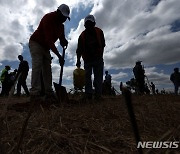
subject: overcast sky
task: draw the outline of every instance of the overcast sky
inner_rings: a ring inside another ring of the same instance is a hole
[[[93,14],[96,19],[96,26],[102,29],[104,32],[106,43],[104,56],[105,66],[105,70],[109,70],[112,76],[114,86],[118,88],[120,81],[125,82],[133,78],[132,69],[137,60],[142,60],[149,80],[154,82],[158,88],[172,89],[174,85],[169,81],[169,77],[175,67],[180,67],[180,0],[68,0],[53,0],[49,1],[45,0],[11,0],[11,2],[4,0],[0,0],[0,69],[2,70],[5,65],[11,65],[13,71],[17,67],[19,63],[17,59],[18,54],[22,54],[29,63],[31,68],[31,58],[29,52],[28,43],[30,36],[38,26],[40,20],[46,13],[55,11],[60,4],[64,3],[70,6],[71,12],[71,20],[65,22],[66,36],[69,42],[66,52],[66,62],[64,70],[63,84],[69,88],[73,88],[72,79],[72,73],[75,68],[76,56],[75,52],[79,35],[84,29],[84,18],[89,14]],[[55,56],[51,51],[53,57],[54,57],[52,65],[53,71],[53,81],[58,82],[59,71],[60,67]],[[31,69],[28,78],[28,84],[30,88]],[[57,40],[56,45],[62,54],[62,50]]]

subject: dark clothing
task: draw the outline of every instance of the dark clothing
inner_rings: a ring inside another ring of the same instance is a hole
[[[138,88],[140,92],[140,93],[144,93],[145,89],[145,72],[141,64],[136,64],[136,65],[133,69],[134,76],[135,76]]]
[[[95,89],[95,94],[100,95],[102,94],[102,88],[103,76],[103,72],[104,64],[103,59],[100,59],[100,60],[93,62],[89,63],[85,63],[84,65],[85,73],[85,93],[90,94],[94,93],[93,92],[92,87],[92,81],[91,77],[92,75],[92,71],[94,74],[94,82],[93,82]]]
[[[65,38],[64,29],[64,24],[62,24],[62,21],[58,15],[58,14],[57,10],[53,12],[47,13],[41,20],[37,29],[32,35],[29,42],[30,51],[32,59],[32,67],[31,86],[31,90],[30,88],[31,95],[40,95],[40,93],[44,93],[44,91],[46,95],[52,95],[53,91],[52,86],[52,78],[51,61],[50,48],[57,56],[59,55],[60,56],[59,52],[54,43],[59,39],[60,43],[62,47],[67,46],[68,42]],[[40,86],[42,86],[42,81],[44,84],[44,88]],[[43,81],[42,80],[41,75],[42,73]],[[60,57],[58,57],[59,59],[60,61]],[[43,92],[41,88],[43,88]]]
[[[136,79],[139,78],[140,79],[144,79],[145,75],[144,76],[145,72],[142,66],[143,65],[137,65],[133,68],[133,72]]]
[[[109,85],[111,86],[111,76],[112,75],[108,74],[106,75],[105,76],[105,82]]]
[[[28,72],[27,74],[23,73],[22,73],[19,78],[18,80],[17,87],[17,95],[20,95],[21,93],[21,86],[22,86],[26,94],[29,95],[29,91],[26,84],[26,80],[28,75]]]
[[[64,30],[64,26],[63,24],[59,22],[58,18],[59,18],[56,11],[52,12],[47,14],[42,18],[40,23],[37,29],[32,35],[30,39],[32,41],[34,41],[41,45],[45,50],[49,50],[50,49],[55,52],[57,51],[57,49],[54,43],[56,42],[58,38],[60,39],[61,43],[65,41]]]
[[[24,60],[20,62],[18,69],[18,73],[23,73],[27,74],[29,70],[29,66],[27,61]]]
[[[20,96],[21,92],[21,86],[22,86],[26,94],[29,95],[29,91],[26,84],[26,80],[28,75],[29,67],[28,62],[24,60],[20,62],[18,69],[17,78],[19,75],[17,86],[17,95]]]
[[[85,93],[89,95],[90,94],[91,96],[93,92],[92,87],[92,80],[91,75],[92,77],[92,70],[94,74],[94,79],[95,95],[99,97],[102,93],[103,73],[104,64],[103,59],[103,54],[105,45],[105,41],[103,32],[100,28],[94,27],[92,27],[92,28],[88,30],[86,29],[83,31],[79,37],[78,42],[77,50],[76,51],[77,55],[77,59],[81,60],[80,59],[81,55],[84,61],[85,77]]]
[[[103,31],[100,29],[96,27],[93,27],[95,28],[91,31],[90,32],[86,30],[82,32],[80,36],[79,37],[78,42],[78,46],[76,51],[77,55],[82,55],[84,62],[91,62],[96,61],[103,58],[103,54],[105,45],[105,41]]]
[[[106,90],[108,95],[111,95],[111,75],[110,74],[106,74],[105,77],[104,83],[104,87]]]
[[[176,95],[178,94],[178,90],[180,86],[180,72],[175,72],[171,74],[170,79],[174,84],[174,89],[175,87],[174,91]]]
[[[2,86],[1,96],[8,96],[9,92],[9,87],[10,89],[9,84],[9,77],[8,70],[4,69],[2,72],[1,76],[1,80]]]
[[[151,86],[153,94],[155,94],[155,86],[152,82],[151,85]]]

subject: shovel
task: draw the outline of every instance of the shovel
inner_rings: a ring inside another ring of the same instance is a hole
[[[60,73],[59,84],[58,84],[54,82],[53,82],[57,97],[58,97],[58,101],[61,103],[64,102],[68,102],[69,98],[68,100],[68,95],[65,87],[63,86],[62,85],[62,79],[63,73],[63,69],[64,63],[62,66],[61,64],[61,69]],[[66,48],[64,46],[63,49],[62,58],[64,61],[65,53]]]

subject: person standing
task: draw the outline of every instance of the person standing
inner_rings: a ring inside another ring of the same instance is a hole
[[[50,49],[55,53],[59,60],[60,65],[64,65],[64,60],[60,54],[54,43],[59,39],[60,40],[60,44],[63,48],[67,48],[68,42],[65,37],[64,28],[64,24],[63,24],[67,19],[67,17],[70,21],[69,13],[70,15],[70,10],[68,6],[65,4],[61,4],[56,11],[48,13],[42,18],[38,27],[36,31],[31,35],[29,43],[30,51],[32,59],[32,68],[31,87],[30,92],[32,101],[38,99],[41,93],[41,72],[43,80],[44,84],[45,92],[45,97],[51,100],[55,98],[54,93],[52,89],[52,79],[51,62],[51,58]]]
[[[104,63],[103,59],[103,55],[105,44],[105,40],[103,31],[99,28],[94,26],[96,25],[95,19],[93,15],[89,15],[84,19],[84,23],[85,29],[80,35],[78,39],[78,44],[76,52],[77,56],[77,61],[76,66],[79,67],[80,67],[81,63],[80,58],[81,60],[81,55],[84,62],[85,76],[85,95],[87,99],[92,99],[93,93],[92,84],[92,80],[91,78],[92,74],[92,70],[94,74],[94,80],[93,84],[95,88],[95,99],[99,100],[101,97],[102,93],[103,73]]]
[[[1,84],[2,82],[2,90],[0,96],[8,96],[9,92],[9,70],[11,69],[10,66],[5,66],[5,67],[2,71],[0,78]]]
[[[17,91],[16,96],[20,96],[21,94],[21,88],[22,86],[27,96],[29,96],[29,91],[26,84],[26,80],[28,75],[29,69],[29,65],[27,61],[25,60],[24,59],[22,55],[18,55],[18,58],[20,62],[17,72],[15,81],[17,78],[18,80],[17,87]]]
[[[111,76],[108,71],[105,71],[105,78],[104,82],[105,86],[107,89],[108,95],[111,95]]]
[[[151,84],[151,86],[150,84],[152,91],[153,92],[151,93],[156,94],[155,89],[155,85],[152,81]]]
[[[137,83],[138,89],[141,94],[144,94],[145,90],[145,73],[144,69],[141,64],[142,61],[137,61],[135,67],[133,68],[133,72]]]
[[[174,68],[174,74],[173,72],[170,76],[170,80],[173,82],[174,86],[174,91],[175,95],[178,95],[178,90],[180,86],[180,75],[179,68]]]

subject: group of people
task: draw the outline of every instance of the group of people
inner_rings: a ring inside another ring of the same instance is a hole
[[[66,38],[65,39],[64,25],[63,23],[68,19],[70,22],[70,11],[69,7],[65,4],[61,4],[56,11],[48,13],[42,18],[37,29],[35,31],[31,36],[29,42],[29,47],[32,60],[32,70],[31,83],[30,94],[31,101],[37,101],[40,97],[42,89],[42,81],[44,84],[44,93],[47,99],[56,99],[52,87],[52,78],[51,61],[51,57],[50,50],[58,57],[60,66],[63,66],[65,62],[54,43],[59,39],[61,45],[64,49],[68,47],[68,42]],[[100,28],[96,27],[96,23],[95,19],[93,15],[87,15],[84,20],[84,24],[85,30],[79,35],[77,48],[76,52],[77,58],[76,66],[79,67],[81,66],[81,56],[84,62],[85,76],[85,99],[101,99],[103,82],[103,75],[104,63],[103,56],[105,44],[105,40],[103,31]],[[143,93],[145,81],[144,82],[145,73],[139,60],[133,70],[136,80],[138,83],[139,91]],[[17,87],[17,95],[21,94],[20,93],[20,85],[22,85],[27,95],[29,95],[29,92],[26,85],[25,80],[27,77],[27,73],[29,68],[27,68],[25,73],[20,75],[19,80]],[[110,89],[111,86],[109,75],[108,77],[108,72],[106,72],[106,83]],[[177,77],[172,77],[172,81],[176,84],[175,79]],[[94,75],[94,82],[92,82],[92,72]],[[17,74],[20,74],[21,70],[19,67]],[[93,96],[93,84],[95,89],[95,93]],[[24,59],[20,59],[21,63]],[[6,68],[8,73],[8,68]]]
[[[146,75],[145,76],[145,71],[141,63],[143,61],[137,61],[135,67],[133,68],[133,72],[136,80],[137,86],[137,88],[138,92],[142,94],[146,93],[150,93],[150,90],[149,92],[148,88],[147,84],[145,84],[145,78],[147,78],[148,81],[148,79]],[[174,86],[174,92],[177,96],[178,94],[178,90],[180,86],[180,75],[179,68],[174,68],[174,72],[170,75],[170,80],[173,82]],[[149,86],[153,94],[157,93],[155,87],[154,83],[152,81],[151,84],[149,82]]]
[[[52,88],[52,81],[51,60],[50,49],[58,57],[60,65],[64,65],[64,60],[60,54],[54,43],[59,39],[62,48],[67,48],[68,42],[65,37],[64,28],[64,22],[68,19],[70,22],[70,11],[69,7],[65,4],[61,4],[56,11],[48,13],[42,18],[38,27],[36,31],[31,35],[29,43],[31,57],[32,59],[32,69],[31,86],[30,93],[31,97],[31,101],[36,101],[40,98],[41,88],[41,72],[43,77],[45,97],[46,95],[48,99],[54,99],[54,94]],[[93,15],[87,15],[84,21],[85,30],[80,34],[78,41],[77,50],[76,49],[77,59],[76,66],[79,67],[81,66],[81,56],[84,61],[85,77],[85,95],[86,99],[100,99],[102,93],[103,73],[104,63],[103,59],[103,55],[105,44],[105,40],[103,32],[100,28],[96,27],[96,23],[95,19]],[[93,98],[92,78],[91,80],[92,72],[94,73],[94,82],[93,82],[95,89],[95,94]]]
[[[0,80],[2,84],[2,88],[0,96],[8,96],[11,89],[12,90],[14,94],[14,89],[13,89],[16,82],[17,81],[17,88],[16,96],[20,96],[21,94],[21,88],[22,86],[27,96],[29,96],[29,91],[26,84],[26,80],[28,75],[29,70],[29,66],[27,61],[23,59],[23,56],[21,55],[19,55],[18,58],[20,62],[19,65],[18,69],[16,69],[12,72],[9,73],[9,72],[11,69],[11,67],[7,65],[2,71],[0,76]]]
[[[64,61],[65,62],[60,53],[54,43],[59,39],[62,48],[67,48],[68,42],[65,37],[64,27],[64,23],[67,19],[70,20],[70,11],[69,7],[65,4],[61,4],[56,11],[48,13],[42,18],[37,29],[31,36],[29,42],[29,47],[32,60],[32,74],[31,78],[30,99],[32,101],[38,101],[41,95],[42,87],[42,80],[44,84],[44,93],[47,99],[56,99],[52,88],[52,77],[51,62],[51,58],[50,49],[58,57],[60,65],[64,65]],[[104,64],[103,55],[105,44],[105,40],[103,32],[100,28],[96,27],[96,23],[95,19],[93,15],[87,15],[84,20],[85,29],[80,35],[78,40],[77,51],[76,49],[77,59],[76,66],[79,67],[81,66],[81,56],[84,61],[85,77],[85,97],[88,99],[100,99],[102,94],[103,72]],[[21,84],[23,86],[26,93],[29,94],[29,92],[25,83],[22,83],[23,80],[19,76],[19,81],[21,81]],[[91,78],[93,72],[94,74],[94,82],[93,82],[95,89],[95,95],[93,95],[92,79]],[[18,84],[17,89],[17,95],[19,95],[20,86]],[[27,74],[23,75],[26,79]],[[20,70],[19,68],[17,74],[19,74]]]

